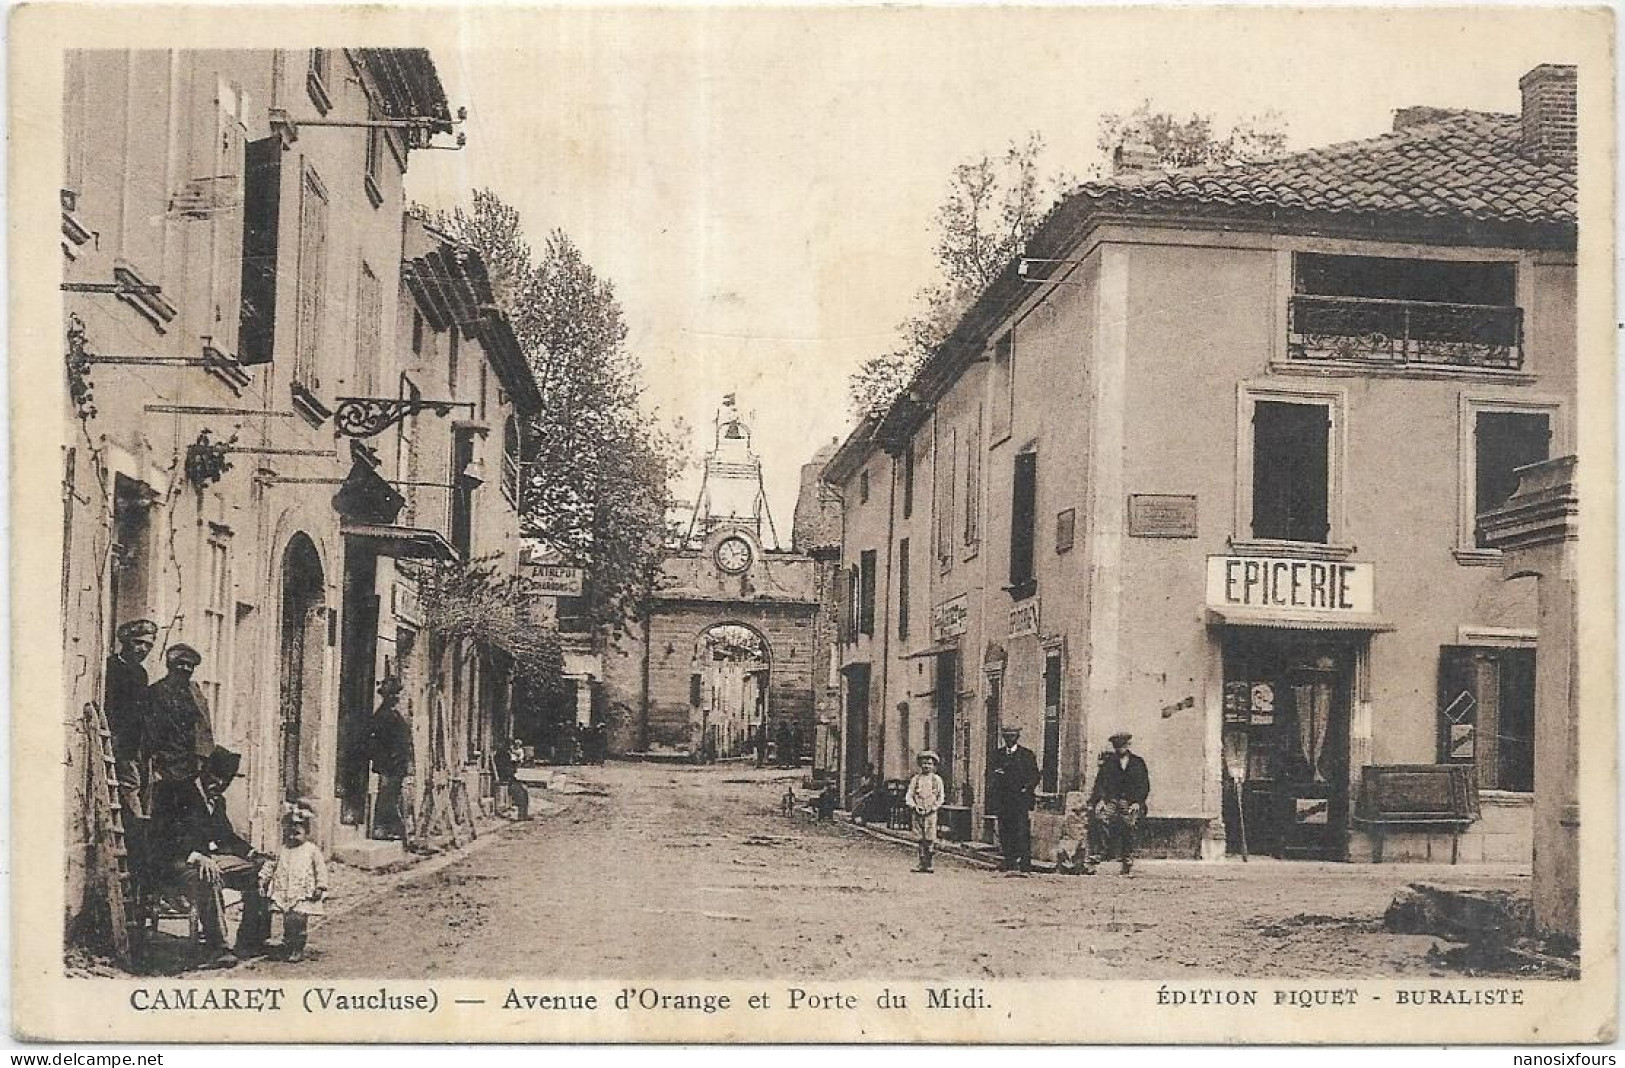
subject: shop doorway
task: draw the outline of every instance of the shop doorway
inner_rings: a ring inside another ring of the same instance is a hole
[[[320,706],[323,687],[323,650],[327,637],[328,614],[324,599],[324,578],[320,559],[311,540],[301,533],[291,539],[285,551],[282,565],[279,658],[279,702],[282,727],[280,781],[283,799],[314,797],[320,758]]]
[[[1291,630],[1231,628],[1224,635],[1223,757],[1225,786],[1224,821],[1229,852],[1320,860],[1346,860],[1349,812],[1349,725],[1358,638],[1330,638],[1321,634]]]

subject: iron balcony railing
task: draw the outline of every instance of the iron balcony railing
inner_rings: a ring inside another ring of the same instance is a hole
[[[1348,362],[1390,367],[1416,366],[1521,370],[1523,362],[1523,313],[1518,306],[1371,299],[1358,297],[1294,295],[1289,302],[1289,359],[1308,362]]]

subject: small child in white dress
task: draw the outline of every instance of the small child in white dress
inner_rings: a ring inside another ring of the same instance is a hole
[[[309,837],[314,813],[302,805],[292,805],[287,810],[283,820],[284,840],[275,859],[261,870],[262,891],[268,898],[273,911],[283,915],[283,946],[288,962],[303,961],[307,941],[309,916],[324,914],[328,882],[326,861],[318,846]]]

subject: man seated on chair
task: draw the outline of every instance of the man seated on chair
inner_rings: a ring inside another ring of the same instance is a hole
[[[202,770],[193,778],[162,781],[155,788],[150,834],[152,867],[156,878],[184,885],[200,926],[199,940],[225,954],[229,949],[223,890],[229,888],[242,894],[242,918],[234,947],[236,957],[250,956],[262,948],[268,932],[269,916],[261,896],[258,875],[263,859],[255,857],[249,843],[234,831],[226,811],[224,791],[237,775],[241,755],[216,746],[203,762]]]

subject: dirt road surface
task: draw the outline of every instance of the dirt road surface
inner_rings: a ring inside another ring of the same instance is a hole
[[[913,853],[844,825],[780,816],[778,802],[793,775],[726,765],[698,768],[645,763],[578,770],[573,779],[594,792],[570,795],[565,810],[513,828],[451,864],[395,882],[369,901],[335,902],[335,914],[312,929],[311,952],[302,965],[263,960],[248,967],[269,977],[666,978],[836,978],[1048,977],[1178,979],[1204,976],[1368,978],[1446,973],[1426,959],[1433,937],[1387,934],[1380,918],[1396,892],[1412,881],[1527,890],[1527,877],[1469,868],[1275,862],[1143,862],[1126,878],[1109,865],[1098,876],[1007,878],[947,857],[932,876],[913,873]]]

